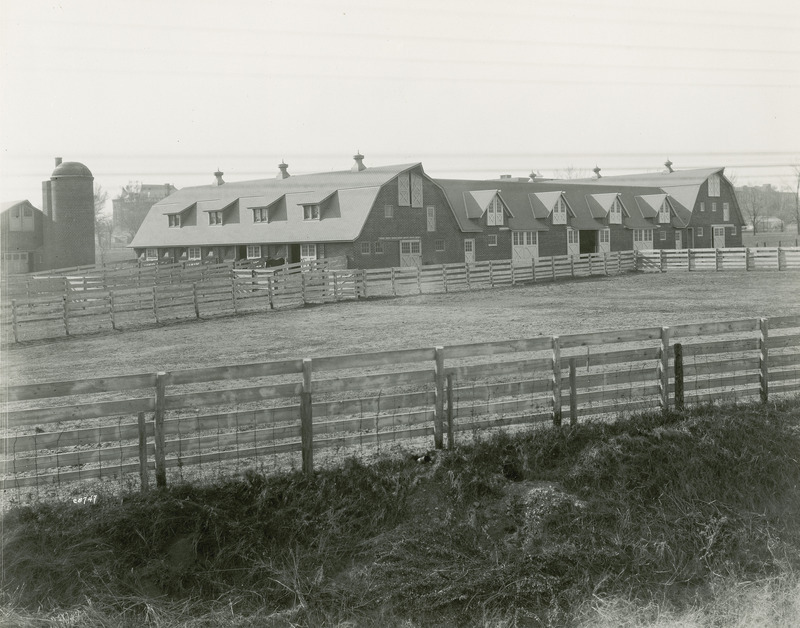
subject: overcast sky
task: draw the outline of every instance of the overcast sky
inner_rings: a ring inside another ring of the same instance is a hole
[[[588,173],[598,164],[605,174],[659,170],[669,157],[677,169],[723,165],[738,183],[790,183],[791,165],[800,163],[800,5],[794,0],[602,0],[512,0],[472,1],[426,0],[136,1],[0,1],[1,200],[27,199],[41,207],[41,181],[49,178],[56,156],[88,165],[98,182],[114,197],[128,180],[184,186],[210,183],[218,166],[229,181],[273,177],[282,158],[294,174],[350,168],[356,150],[363,152],[367,166],[421,161],[429,176],[495,178],[500,174],[527,175],[532,169],[549,176],[570,166]]]

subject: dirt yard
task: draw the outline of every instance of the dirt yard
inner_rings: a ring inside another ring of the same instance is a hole
[[[793,272],[638,274],[468,292],[369,300],[171,324],[158,327],[9,345],[4,349],[3,370],[9,384],[103,376],[322,355],[329,355],[606,330],[795,314],[800,313],[800,273]]]

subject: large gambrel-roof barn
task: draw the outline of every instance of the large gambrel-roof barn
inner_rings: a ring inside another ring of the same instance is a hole
[[[213,184],[181,189],[153,206],[131,244],[140,259],[152,261],[250,261],[328,259],[341,266],[365,268],[508,259],[523,261],[542,256],[642,249],[740,245],[743,221],[732,189],[721,168],[614,177],[572,180],[506,177],[495,180],[433,179],[425,173],[421,163],[368,167],[358,153],[350,170],[293,176],[283,162],[275,178],[227,183],[219,171]]]

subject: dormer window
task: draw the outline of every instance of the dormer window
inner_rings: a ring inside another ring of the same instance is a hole
[[[614,199],[609,209],[608,216],[608,220],[609,224],[622,224],[622,206],[618,198],[614,198]]]
[[[503,219],[503,212],[502,203],[496,194],[487,209],[487,225],[492,226],[501,226],[504,224]]]
[[[168,217],[168,224],[170,228],[181,228],[181,216],[177,214],[169,214]]]
[[[670,208],[668,203],[665,198],[660,207],[659,212],[659,223],[666,224],[670,223]]]
[[[313,204],[311,205],[303,205],[304,215],[304,220],[320,220],[320,206],[317,204]]]
[[[223,211],[209,211],[208,214],[209,225],[214,226],[221,226],[223,223]]]
[[[258,208],[253,208],[253,219],[255,223],[264,223],[268,222],[268,208],[264,207]]]
[[[563,196],[559,196],[552,210],[552,220],[553,224],[566,224],[567,208],[566,203]]]

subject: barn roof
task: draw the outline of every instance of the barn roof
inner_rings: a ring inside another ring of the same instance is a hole
[[[184,188],[153,205],[130,245],[137,248],[165,246],[173,247],[198,245],[236,245],[255,241],[264,243],[353,241],[358,237],[381,188],[400,174],[414,168],[421,168],[421,163],[366,168],[360,171],[342,171],[246,181]],[[165,215],[192,211],[202,214],[196,217],[195,224],[186,224],[179,228],[167,228]],[[250,210],[254,208],[280,206],[286,209],[270,215],[270,222],[254,223]],[[324,204],[320,220],[304,220],[302,204]],[[222,227],[208,225],[204,213],[225,210]]]

